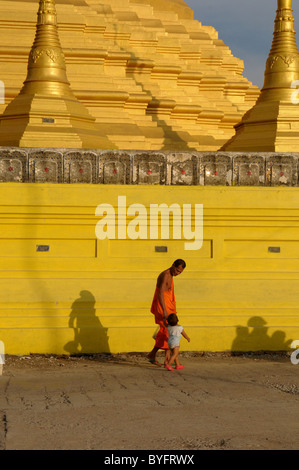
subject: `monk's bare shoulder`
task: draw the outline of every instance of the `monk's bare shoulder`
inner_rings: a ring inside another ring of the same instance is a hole
[[[170,269],[168,269],[164,271],[158,276],[157,283],[157,287],[160,288],[164,287],[165,289],[169,289],[171,284],[171,280],[172,278],[170,273]]]

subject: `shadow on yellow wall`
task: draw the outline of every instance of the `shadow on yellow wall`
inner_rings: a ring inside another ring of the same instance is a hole
[[[103,327],[99,319],[96,315],[95,303],[95,299],[92,293],[86,290],[82,290],[80,293],[80,297],[73,302],[69,320],[69,327],[74,330],[74,340],[67,343],[64,347],[65,351],[71,354],[78,354],[99,353],[103,352],[108,353],[110,352],[107,330],[108,329]]]
[[[289,349],[292,342],[292,340],[286,340],[286,333],[280,330],[275,331],[271,336],[268,333],[267,323],[261,316],[254,316],[249,319],[246,326],[242,326],[238,325],[236,328],[236,336],[232,344],[232,351],[238,352],[247,351],[285,351]]]

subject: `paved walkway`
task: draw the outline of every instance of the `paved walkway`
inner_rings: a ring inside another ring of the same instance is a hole
[[[269,356],[259,358],[247,357],[188,357],[181,358],[186,367],[181,371],[168,372],[164,368],[149,364],[144,356],[122,355],[110,359],[100,356],[85,358],[58,358],[50,357],[8,358],[0,382],[0,449],[40,449],[169,450],[232,449],[298,449],[299,413],[299,366],[292,365],[289,359]]]

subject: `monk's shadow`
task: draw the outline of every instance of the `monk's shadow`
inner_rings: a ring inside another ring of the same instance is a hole
[[[289,350],[292,342],[292,340],[287,340],[284,332],[280,330],[275,331],[271,336],[268,333],[267,323],[261,316],[254,316],[249,319],[246,326],[237,325],[236,330],[236,336],[232,344],[231,352],[243,352],[266,351],[273,351],[280,352]]]
[[[71,354],[82,354],[105,353],[110,353],[109,340],[107,333],[108,329],[103,327],[99,319],[96,315],[95,303],[95,299],[92,293],[86,290],[82,290],[80,293],[80,297],[73,302],[68,327],[73,329],[74,335],[74,339],[68,342],[64,347],[65,351]]]

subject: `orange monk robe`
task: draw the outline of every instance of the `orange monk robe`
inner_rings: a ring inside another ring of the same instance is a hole
[[[159,325],[160,327],[159,331],[156,337],[155,347],[166,350],[169,349],[168,344],[168,335],[167,326],[164,325],[163,321],[164,317],[163,314],[163,309],[161,305],[158,297],[159,289],[160,288],[156,287],[153,300],[152,302],[151,311],[155,316],[155,323]],[[166,308],[168,315],[173,314],[171,313],[176,313],[176,304],[174,292],[174,284],[172,279],[172,284],[169,290],[164,291],[164,300]]]

